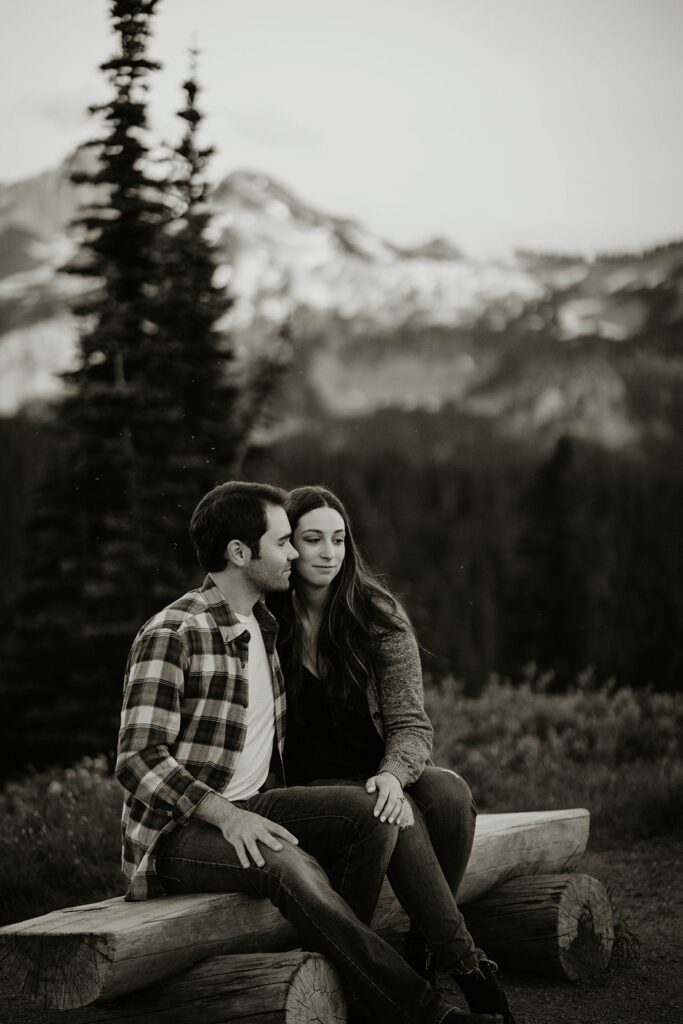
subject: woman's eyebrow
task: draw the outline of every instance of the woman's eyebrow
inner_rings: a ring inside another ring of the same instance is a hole
[[[302,531],[303,535],[306,536],[310,534],[320,535],[324,535],[325,531],[320,529],[314,528],[308,528]],[[345,529],[338,529],[333,531],[331,535],[334,536],[340,535],[345,536]]]

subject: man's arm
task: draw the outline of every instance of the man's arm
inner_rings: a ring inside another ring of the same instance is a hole
[[[116,774],[120,783],[137,799],[183,824],[192,816],[219,828],[227,841],[232,844],[243,867],[250,867],[249,855],[257,866],[263,866],[264,861],[257,844],[261,842],[275,851],[283,849],[279,839],[284,839],[296,845],[299,841],[284,827],[261,816],[238,807],[192,776],[171,754],[169,749],[178,737],[181,719],[180,706],[184,690],[184,676],[187,660],[183,642],[172,629],[160,629],[136,638],[129,658],[120,732]]]
[[[173,630],[163,628],[140,635],[135,640],[129,656],[119,736],[116,776],[126,790],[147,806],[181,822],[185,822],[212,789],[196,780],[169,752],[179,733],[181,719],[180,706],[184,690],[184,671],[188,662],[183,642]]]

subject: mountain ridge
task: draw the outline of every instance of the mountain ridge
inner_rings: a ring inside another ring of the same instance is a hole
[[[244,362],[267,356],[280,324],[289,319],[294,337],[284,392],[279,401],[279,430],[302,429],[317,410],[335,417],[367,415],[386,407],[435,410],[449,404],[477,417],[488,417],[503,435],[534,439],[544,446],[564,432],[614,449],[638,447],[643,441],[672,433],[666,408],[678,403],[683,315],[683,240],[641,252],[589,257],[522,250],[496,260],[473,260],[447,239],[436,238],[414,247],[396,246],[356,220],[318,210],[268,174],[241,169],[226,176],[212,192],[213,235],[225,257],[217,275],[237,299],[225,323]],[[68,176],[80,161],[92,156],[71,155],[60,167],[0,189],[0,410],[10,416],[24,406],[58,397],[60,384],[55,374],[74,365],[77,332],[69,307],[75,293],[88,285],[59,272],[78,242],[68,227],[79,209],[79,195]]]

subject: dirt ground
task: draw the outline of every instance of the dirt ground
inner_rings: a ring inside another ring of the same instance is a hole
[[[598,979],[576,983],[552,981],[519,975],[506,977],[506,989],[519,1024],[682,1024],[683,1015],[683,844],[669,841],[649,841],[636,844],[633,848],[585,853],[577,869],[601,880],[608,887],[620,926],[616,934],[637,939],[638,952],[617,949],[607,972]]]
[[[598,878],[609,888],[620,924],[619,933],[631,936],[630,950],[617,949],[607,972],[598,979],[576,983],[562,982],[512,974],[505,976],[505,986],[519,1024],[682,1024],[683,1015],[683,844],[670,841],[643,841],[626,850],[618,849],[584,854],[577,870]],[[0,998],[0,1024],[42,1024],[61,1019],[67,1024],[69,1014],[50,1016],[21,997]],[[634,953],[633,939],[637,940],[638,951]]]

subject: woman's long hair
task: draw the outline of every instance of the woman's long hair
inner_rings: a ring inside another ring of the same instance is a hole
[[[354,540],[349,517],[342,503],[334,493],[321,486],[303,486],[289,492],[285,506],[293,532],[302,516],[315,509],[328,506],[339,513],[345,524],[345,555],[339,572],[331,583],[317,637],[316,670],[336,705],[345,705],[353,689],[365,692],[373,674],[381,668],[381,653],[377,642],[383,635],[410,627],[407,617],[396,598],[380,582],[365,562]],[[303,632],[296,606],[296,563],[293,564],[293,589],[283,596],[282,605],[275,609],[280,621],[279,648],[288,689],[295,702],[300,689],[303,664]]]

